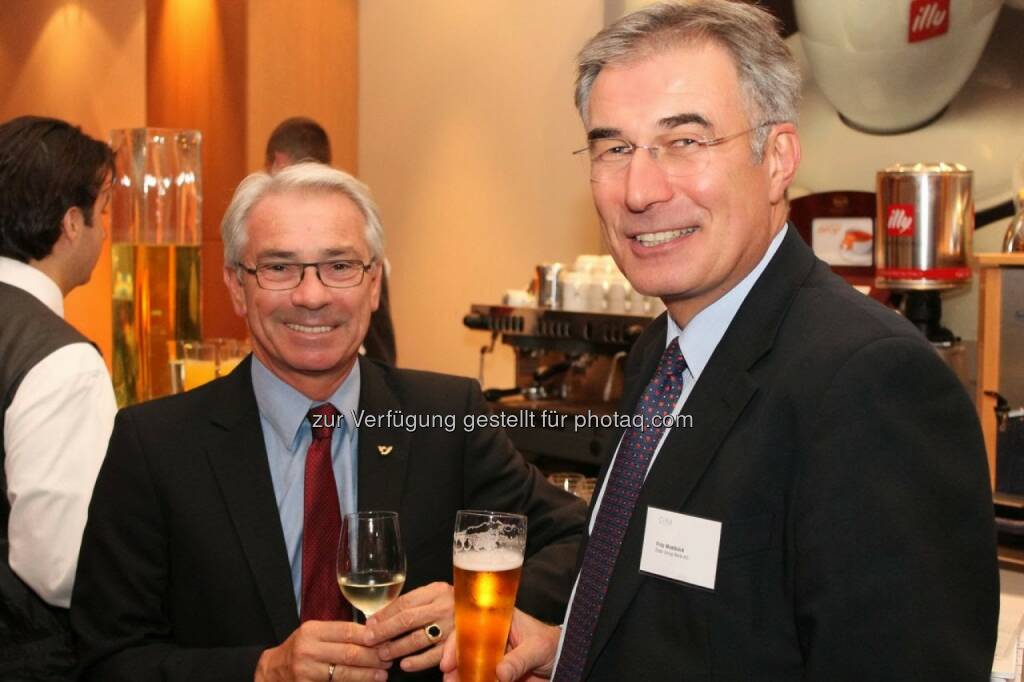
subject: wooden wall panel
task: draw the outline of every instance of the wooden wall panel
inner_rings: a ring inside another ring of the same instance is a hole
[[[202,332],[205,337],[245,337],[244,321],[234,315],[221,275],[223,264],[219,226],[224,211],[236,186],[245,173],[246,112],[246,3],[233,0],[147,0],[146,20],[147,52],[147,124],[154,127],[195,128],[203,133],[202,292]]]
[[[109,130],[145,124],[145,0],[5,0],[0,3],[0,121],[27,114],[53,116],[80,125],[84,132],[98,139],[109,140]],[[100,346],[109,366],[111,354],[111,269],[109,239],[89,283],[73,291],[65,302],[67,320]]]
[[[247,149],[247,168],[251,171],[263,168],[266,141],[273,128],[283,119],[293,116],[309,116],[324,126],[331,140],[334,165],[353,173],[357,173],[357,63],[358,55],[357,2],[353,0],[309,0],[299,3],[289,3],[278,0],[248,0],[248,61],[247,66],[249,135]]]

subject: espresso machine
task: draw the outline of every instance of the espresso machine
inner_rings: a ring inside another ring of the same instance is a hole
[[[494,412],[515,418],[515,427],[506,430],[519,450],[543,470],[574,470],[594,476],[611,446],[611,422],[622,391],[623,363],[629,349],[653,318],[645,314],[616,314],[570,311],[551,307],[474,304],[463,320],[465,327],[491,333],[491,351],[498,340],[514,349],[515,355],[515,387],[485,387],[484,394]]]

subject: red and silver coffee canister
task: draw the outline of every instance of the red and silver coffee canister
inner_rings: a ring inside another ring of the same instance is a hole
[[[973,173],[962,165],[942,163],[895,164],[876,174],[877,219],[875,225],[875,248],[876,286],[889,289],[916,290],[948,289],[968,283],[972,275],[967,260],[970,253],[974,222],[974,210],[972,188]]]

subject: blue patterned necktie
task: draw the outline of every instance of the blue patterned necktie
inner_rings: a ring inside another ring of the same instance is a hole
[[[614,567],[652,458],[665,430],[664,426],[652,427],[652,419],[657,416],[663,417],[672,413],[681,393],[686,364],[676,338],[666,348],[655,373],[640,399],[637,414],[642,416],[642,428],[629,427],[624,435],[612,468],[607,477],[604,494],[586,547],[561,653],[553,682],[577,682],[582,679],[583,670]]]

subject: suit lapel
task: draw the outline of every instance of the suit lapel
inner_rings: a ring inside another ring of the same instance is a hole
[[[360,510],[400,511],[402,496],[410,454],[411,432],[399,426],[390,426],[385,422],[382,426],[364,423],[358,427],[358,505]],[[389,384],[384,370],[374,363],[360,357],[360,394],[359,407],[364,417],[384,420],[389,414],[401,416],[402,406],[397,395]]]
[[[640,493],[616,563],[591,645],[584,673],[586,677],[645,578],[638,572],[648,505],[677,511],[682,509],[758,387],[749,370],[770,351],[777,331],[800,282],[806,278],[814,263],[813,255],[791,226],[779,249],[738,311],[685,404],[682,413],[693,416],[693,427],[673,429],[663,444]],[[664,347],[665,324],[659,324],[645,340],[644,358],[636,364],[638,372],[628,376],[625,407],[631,415],[640,395],[652,376]]]
[[[230,375],[218,384],[219,391],[211,394],[210,412],[214,433],[207,450],[208,457],[238,535],[253,577],[278,641],[286,639],[299,624],[291,574],[256,402],[251,383],[251,360],[247,359]]]

